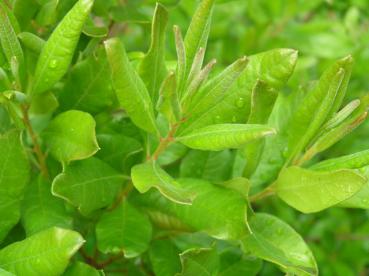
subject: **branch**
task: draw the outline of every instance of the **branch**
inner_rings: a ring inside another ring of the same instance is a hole
[[[25,105],[22,105],[21,108],[23,116],[23,121],[26,128],[29,134],[33,144],[33,150],[37,158],[39,165],[41,173],[45,178],[49,178],[49,174],[48,169],[46,163],[46,157],[42,151],[36,134],[34,131],[30,121],[28,113],[29,107]]]

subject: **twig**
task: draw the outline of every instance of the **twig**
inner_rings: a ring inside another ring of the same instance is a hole
[[[161,138],[160,142],[157,148],[153,154],[151,158],[153,160],[157,160],[160,154],[167,148],[170,143],[174,141],[174,136],[181,122],[180,122],[172,125],[169,132],[168,133],[167,137],[163,138]]]
[[[133,186],[132,182],[128,182],[125,188],[121,191],[116,200],[112,205],[112,206],[107,209],[109,211],[113,210],[119,206],[119,205],[126,196],[133,190]]]
[[[49,178],[49,174],[48,169],[46,163],[46,157],[42,151],[36,134],[34,131],[30,121],[28,113],[29,107],[25,105],[21,106],[23,117],[23,121],[26,128],[29,134],[33,144],[33,150],[37,158],[40,168],[41,173],[45,178]]]
[[[267,197],[271,196],[275,194],[275,182],[273,183],[260,192],[250,197],[249,196],[249,201],[252,202],[258,201]]]

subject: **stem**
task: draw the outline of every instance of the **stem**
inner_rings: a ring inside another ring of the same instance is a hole
[[[21,106],[23,117],[23,121],[26,128],[31,138],[33,145],[33,150],[37,158],[40,168],[41,173],[45,178],[49,178],[49,174],[48,169],[46,163],[46,157],[44,153],[42,151],[36,134],[34,131],[29,118],[28,111],[29,107],[25,105]]]
[[[153,160],[157,160],[159,156],[168,146],[174,139],[174,136],[178,128],[179,124],[177,123],[172,125],[169,132],[168,133],[167,137],[163,138],[162,137],[158,146],[153,154],[151,158]]]
[[[133,190],[133,186],[132,182],[129,182],[123,190],[122,188],[122,190],[118,196],[117,199],[109,209],[108,207],[108,211],[115,210],[113,209],[117,208],[124,198],[126,198],[129,193]]]
[[[265,198],[271,196],[275,194],[275,183],[277,182],[275,182],[273,183],[260,192],[250,197],[249,200],[251,202],[255,202]]]

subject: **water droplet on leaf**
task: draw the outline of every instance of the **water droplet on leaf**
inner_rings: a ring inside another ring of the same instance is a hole
[[[57,60],[51,60],[49,64],[49,67],[52,68],[56,68],[57,66]]]
[[[240,97],[240,98],[236,100],[236,105],[239,109],[240,108],[244,107],[245,103],[245,102],[244,98]]]

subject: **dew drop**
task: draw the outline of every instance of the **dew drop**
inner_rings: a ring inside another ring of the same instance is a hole
[[[369,199],[364,198],[364,199],[361,200],[361,203],[365,205],[368,205],[369,201]]]
[[[236,100],[236,105],[239,109],[240,108],[244,107],[245,103],[245,102],[244,98],[240,97],[240,98]]]
[[[56,68],[57,66],[57,60],[51,60],[49,64],[49,67],[52,68]]]

